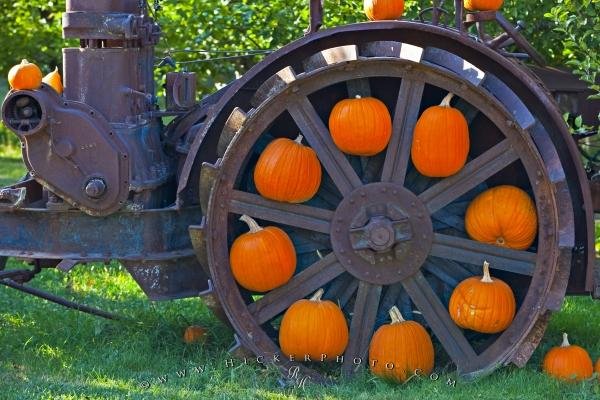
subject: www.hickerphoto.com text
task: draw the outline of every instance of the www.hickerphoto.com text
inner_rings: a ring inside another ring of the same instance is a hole
[[[296,362],[300,361],[311,362],[327,362],[344,363],[344,356],[338,356],[334,359],[329,359],[324,353],[319,360],[314,360],[307,354],[303,359],[299,359],[293,355],[288,357],[279,354],[275,354],[271,357],[260,356],[252,358],[245,357],[237,359],[231,358],[226,358],[221,361],[226,368],[234,368],[246,365],[266,366],[284,362]],[[168,383],[171,378],[176,379],[181,379],[189,377],[195,374],[203,374],[210,371],[210,364],[203,364],[183,369],[141,381],[140,386],[145,389],[149,388],[154,384],[162,385]],[[299,366],[291,366],[288,370],[287,380],[293,386],[297,388],[304,388],[311,378],[308,376],[301,375]],[[421,370],[418,369],[414,371],[412,376],[407,379],[407,382],[415,378],[427,378],[433,381],[439,380],[440,376],[436,373],[432,373],[428,376],[424,376]],[[376,366],[380,360],[364,360],[359,357],[355,357],[352,361],[355,366],[367,365]],[[396,368],[393,362],[386,362],[385,367],[388,371]],[[454,388],[457,381],[449,378],[445,384]]]

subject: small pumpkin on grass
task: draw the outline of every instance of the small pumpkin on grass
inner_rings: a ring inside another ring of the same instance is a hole
[[[459,283],[452,293],[449,303],[449,312],[452,319],[458,326],[478,332],[490,334],[501,332],[510,326],[516,311],[516,300],[510,286],[498,278],[491,279],[488,262],[484,262],[483,269],[483,277],[470,277]]]
[[[183,339],[186,344],[190,344],[198,342],[204,343],[206,341],[207,331],[206,329],[200,326],[190,326],[185,329]]]
[[[404,320],[398,308],[394,305],[390,310],[391,324],[381,326],[375,333],[372,338],[369,349],[369,363],[371,371],[378,376],[400,382],[404,382],[414,374],[416,370],[420,370],[422,374],[428,376],[434,368],[434,350],[431,338],[423,326],[417,322]]]
[[[230,250],[230,260],[231,268],[234,278],[242,287],[255,292],[266,292],[286,284],[294,274],[296,267],[296,254],[294,246],[290,238],[282,229],[273,226],[261,227],[254,219],[244,214],[240,219],[248,225],[250,231],[236,238]]]
[[[467,10],[476,11],[496,11],[500,9],[503,4],[503,0],[464,0],[464,6]]]
[[[364,11],[369,20],[373,21],[382,20],[394,20],[398,19],[403,15],[405,3],[404,0],[364,0],[363,7],[364,5]]]
[[[335,105],[329,117],[329,127],[332,138],[337,147],[345,153],[360,156],[371,156],[383,151],[388,144],[392,133],[392,120],[386,105],[378,99],[371,97],[362,98],[356,95],[356,98],[342,100]]]
[[[59,72],[57,66],[54,71],[48,74],[44,77],[42,81],[46,84],[53,88],[59,95],[62,95],[63,91],[64,87],[63,89],[62,79]]]
[[[320,299],[324,293],[324,289],[319,289],[309,300],[303,299],[295,302],[285,313],[281,322],[279,333],[279,343],[282,351],[288,358],[293,356],[296,361],[327,361],[336,360],[336,357],[343,354],[348,344],[349,336],[347,321],[341,309],[332,301]]]
[[[8,77],[8,81],[11,88],[15,90],[34,90],[40,88],[42,81],[42,72],[38,66],[24,59],[23,59],[21,63],[12,67],[9,72]]]
[[[530,247],[536,237],[538,224],[535,204],[526,192],[514,186],[506,185],[501,185],[488,190],[477,196],[471,203],[467,209],[465,217],[465,227],[469,236],[476,241],[520,250],[524,250]]]
[[[286,138],[279,138],[272,141],[261,154],[255,168],[254,179],[257,190],[263,197],[277,201],[293,203],[300,203],[310,200],[317,192],[320,186],[322,174],[321,166],[317,156],[312,148],[302,145],[303,136],[299,135],[294,141]]]
[[[551,376],[561,380],[570,381],[579,381],[589,379],[593,373],[593,366],[592,361],[587,351],[581,347],[576,345],[570,345],[567,333],[563,333],[563,340],[561,346],[551,348],[545,356],[543,362],[543,371]]]
[[[413,164],[420,174],[429,177],[441,178],[453,175],[460,171],[465,166],[470,147],[469,129],[468,124],[464,116],[458,109],[451,107],[450,103],[454,95],[450,92],[442,101],[439,106],[433,106],[426,109],[419,118],[414,129],[414,134],[411,149],[411,156]]]

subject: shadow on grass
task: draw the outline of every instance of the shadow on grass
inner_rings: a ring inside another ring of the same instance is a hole
[[[14,183],[25,174],[26,170],[24,165],[21,159],[17,158],[0,156],[0,187],[8,186]]]

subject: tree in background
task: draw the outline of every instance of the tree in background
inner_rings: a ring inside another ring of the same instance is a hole
[[[197,72],[200,92],[208,94],[241,75],[262,58],[265,53],[239,57],[251,50],[275,50],[302,36],[308,24],[308,0],[291,2],[284,0],[257,1],[253,0],[162,0],[156,16],[162,27],[164,35],[157,51],[157,58],[170,57],[179,63],[177,68]],[[544,0],[504,0],[503,13],[512,21],[522,20],[526,22],[525,35],[540,52],[544,54],[552,65],[567,65],[572,68],[594,86],[597,72],[600,68],[599,53],[594,51],[600,47],[600,0],[559,0],[555,2]],[[61,48],[75,43],[65,43],[61,36],[61,15],[65,7],[65,0],[13,0],[11,7],[4,8],[0,16],[0,76],[4,79],[10,67],[24,58],[34,61],[45,71],[49,71],[62,62]],[[367,20],[362,11],[362,0],[325,0],[325,26],[330,27]],[[415,19],[419,10],[431,5],[431,0],[406,0],[405,19]],[[167,65],[157,69],[157,79],[162,80],[165,73],[173,68]],[[0,79],[0,93],[6,82]],[[0,144],[4,135],[0,128]]]

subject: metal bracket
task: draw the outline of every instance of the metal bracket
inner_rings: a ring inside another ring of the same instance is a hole
[[[13,209],[20,208],[23,204],[26,197],[27,191],[25,187],[18,188],[5,188],[0,190],[0,208],[7,207],[5,208]]]

